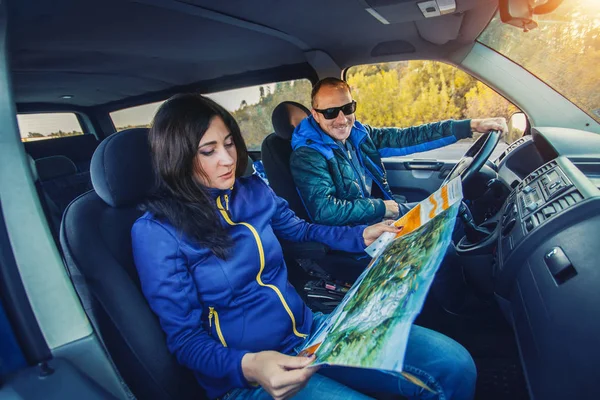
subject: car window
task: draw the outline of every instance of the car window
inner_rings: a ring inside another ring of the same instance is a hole
[[[38,113],[36,114],[18,114],[17,119],[22,141],[26,142],[39,140],[59,138],[68,136],[83,135],[83,130],[75,113]]]
[[[500,116],[508,118],[519,109],[476,79],[451,65],[433,61],[411,60],[412,61],[392,62],[351,67],[347,70],[346,78],[352,89],[353,98],[357,101],[356,117],[359,122],[376,127],[407,127],[450,119],[456,120]],[[428,158],[454,160],[460,158],[479,135],[475,134],[473,138],[465,139],[444,148],[410,155],[409,158]],[[514,128],[497,147],[493,156],[502,152],[508,144],[521,136],[523,132]]]
[[[600,123],[600,75],[598,67],[600,63],[600,0],[565,0],[554,12],[537,16],[538,27],[524,34],[521,29],[502,23],[497,14],[477,40],[483,44],[502,54],[531,72],[575,104]]]
[[[213,93],[203,94],[214,100],[228,110],[238,122],[243,136],[250,151],[260,151],[261,145],[264,138],[273,131],[271,116],[273,110],[281,101],[296,101],[308,107],[310,103],[311,82],[305,79],[287,81],[271,83]],[[149,127],[156,111],[163,102],[158,102],[120,110],[109,113],[117,130],[139,127]]]

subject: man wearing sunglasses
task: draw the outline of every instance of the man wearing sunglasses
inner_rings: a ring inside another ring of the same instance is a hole
[[[410,154],[438,148],[472,136],[472,131],[486,132],[492,129],[507,131],[505,118],[494,118],[457,121],[451,120],[405,128],[374,128],[356,121],[355,112],[358,105],[352,98],[349,84],[337,78],[325,78],[316,83],[312,91],[312,114],[297,126],[292,137],[293,152],[290,161],[290,165],[295,184],[313,222],[328,225],[346,225],[369,224],[388,218],[395,218],[411,209],[412,205],[396,201],[390,189],[381,157]]]

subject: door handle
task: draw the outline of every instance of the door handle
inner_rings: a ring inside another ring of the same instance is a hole
[[[432,162],[415,161],[411,162],[404,162],[404,165],[407,170],[420,170],[439,171],[445,163],[441,162]]]

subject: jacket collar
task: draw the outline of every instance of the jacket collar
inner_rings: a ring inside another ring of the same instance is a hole
[[[301,122],[295,129],[292,138],[292,146],[293,150],[305,146],[309,146],[313,144],[331,147],[339,147],[335,140],[323,131],[312,115],[301,121]],[[360,142],[367,136],[367,132],[364,126],[357,121],[355,121],[348,139],[357,147]]]
[[[229,203],[232,192],[235,185],[235,181],[233,187],[224,190],[215,188],[207,188],[209,195],[215,202],[218,208],[220,203],[223,209],[229,209]]]

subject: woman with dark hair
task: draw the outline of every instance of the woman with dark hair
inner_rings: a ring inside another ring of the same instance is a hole
[[[247,158],[246,148],[238,126],[230,114],[210,99],[195,94],[176,95],[162,105],[155,116],[149,136],[153,162],[157,177],[156,191],[145,203],[146,213],[136,221],[132,229],[133,253],[144,293],[166,334],[168,347],[180,363],[192,370],[211,398],[245,399],[288,398],[295,395],[299,398],[357,399],[366,397],[358,391],[395,393],[425,399],[432,394],[407,381],[372,370],[344,372],[330,369],[307,368],[314,359],[295,356],[295,351],[325,318],[321,313],[313,314],[287,280],[287,272],[278,238],[293,241],[318,241],[334,249],[350,252],[361,252],[383,232],[397,232],[397,228],[384,223],[369,226],[335,227],[310,224],[296,217],[284,200],[280,198],[257,176],[241,178]],[[472,397],[476,375],[472,359],[462,346],[441,334],[414,325],[405,358],[404,369],[437,391],[436,398],[468,399]]]

